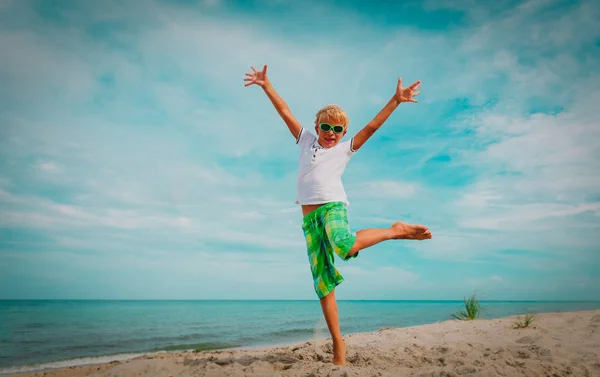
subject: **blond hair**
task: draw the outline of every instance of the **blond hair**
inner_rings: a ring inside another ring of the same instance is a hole
[[[341,107],[337,105],[332,104],[324,107],[319,110],[316,114],[316,118],[315,123],[318,124],[322,122],[329,122],[334,123],[337,125],[342,125],[346,127],[349,125],[349,118],[345,111]]]

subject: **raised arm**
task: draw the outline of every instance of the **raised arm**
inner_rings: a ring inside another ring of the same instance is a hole
[[[248,82],[245,85],[246,87],[255,84],[263,88],[264,91],[281,117],[284,121],[295,139],[297,139],[302,127],[301,125],[293,115],[287,104],[285,102],[278,94],[272,86],[267,76],[267,65],[264,65],[263,71],[258,71],[252,66],[253,73],[246,73],[247,77],[243,80]]]
[[[394,111],[401,102],[419,102],[413,98],[420,94],[420,91],[416,91],[420,86],[420,80],[405,88],[402,87],[402,79],[399,77],[395,95],[388,101],[388,102],[382,110],[360,131],[354,136],[353,147],[354,150],[358,150],[382,125]]]

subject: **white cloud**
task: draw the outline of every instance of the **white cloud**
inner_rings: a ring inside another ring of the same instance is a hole
[[[273,253],[266,255],[233,251],[208,252],[203,250],[182,251],[175,249],[151,249],[141,246],[145,253],[134,253],[130,251],[119,251],[115,253],[108,249],[98,253],[67,251],[56,249],[42,250],[35,253],[35,260],[30,261],[21,253],[0,249],[0,264],[5,261],[9,263],[28,263],[29,268],[14,272],[29,281],[46,282],[51,285],[61,281],[69,282],[76,281],[79,287],[97,287],[101,284],[107,289],[74,289],[60,297],[91,298],[106,298],[106,292],[115,289],[108,297],[113,298],[221,299],[244,299],[250,297],[273,299],[284,299],[290,297],[308,299],[314,298],[310,270],[306,258],[289,253]],[[49,271],[61,271],[59,280],[53,273],[45,273]],[[211,288],[219,285],[218,291]]]
[[[35,168],[42,173],[57,174],[62,172],[64,170],[57,163],[50,161],[41,161],[35,165]]]
[[[5,50],[10,50],[11,54],[2,54],[0,61],[1,66],[0,73],[7,80],[4,84],[5,89],[0,94],[5,101],[30,101],[34,99],[39,100],[51,95],[54,101],[59,98],[80,98],[89,94],[94,84],[89,64],[74,51],[63,48],[56,48],[57,42],[47,43],[52,40],[30,31],[3,31],[0,35],[0,45]],[[60,41],[67,45],[71,44],[84,45],[83,41],[78,34],[63,30],[60,35]]]
[[[600,167],[600,117],[595,114],[594,105],[590,102],[576,106],[568,112],[552,115],[539,114],[529,117],[517,117],[495,114],[482,114],[472,121],[478,139],[488,143],[484,149],[465,152],[464,158],[479,171],[479,180],[467,188],[457,204],[464,215],[460,221],[460,225],[471,228],[502,229],[506,230],[535,229],[535,222],[560,218],[569,223],[575,221],[583,227],[587,227],[590,220],[577,220],[572,216],[588,213],[592,214],[592,221],[596,221],[600,203],[597,198],[600,193],[600,179],[596,173]],[[553,226],[565,226],[553,222]]]
[[[380,200],[389,199],[407,198],[412,197],[416,190],[415,184],[411,183],[388,180],[377,180],[354,184],[348,189],[349,194],[356,198],[375,198]]]
[[[529,229],[527,230],[552,230],[552,227],[542,226],[541,228],[533,224],[537,221],[546,220],[553,218],[567,218],[562,220],[572,222],[571,216],[592,212],[596,218],[600,207],[600,203],[592,203],[572,206],[568,205],[563,205],[536,203],[534,204],[527,204],[504,206],[500,208],[489,207],[485,210],[481,210],[481,215],[473,218],[466,218],[459,223],[459,225],[466,228],[477,229],[504,230],[504,231]],[[588,228],[591,224],[583,223],[575,223],[583,228]]]
[[[264,214],[259,216],[255,211],[240,215],[235,208],[216,206],[222,210],[202,216],[165,213],[154,208],[124,209],[83,207],[61,204],[43,198],[15,196],[0,189],[0,203],[19,204],[19,210],[4,210],[0,225],[7,228],[24,228],[41,230],[66,231],[72,235],[62,239],[75,240],[77,234],[88,241],[99,229],[161,231],[170,230],[165,240],[174,235],[190,240],[199,238],[205,241],[215,241],[261,248],[263,251],[276,250],[304,250],[305,246],[300,227],[293,220],[300,214],[290,214],[275,210],[263,208]],[[136,249],[136,240],[124,244],[132,250]],[[101,238],[108,237],[103,234]]]
[[[350,261],[348,262],[336,262],[336,266],[343,276],[345,280],[336,290],[336,297],[343,299],[350,297],[358,299],[395,299],[405,296],[408,292],[420,278],[419,274],[394,266],[384,266],[372,268],[367,268],[354,265],[361,262]]]

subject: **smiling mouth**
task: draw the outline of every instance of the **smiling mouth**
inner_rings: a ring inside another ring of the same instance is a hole
[[[334,142],[335,140],[335,138],[325,138],[325,141],[330,142]]]

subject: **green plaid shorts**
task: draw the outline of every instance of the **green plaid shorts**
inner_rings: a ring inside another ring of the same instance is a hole
[[[334,266],[334,252],[344,261],[357,257],[358,253],[348,257],[348,253],[356,241],[356,233],[351,233],[349,226],[345,204],[341,202],[330,202],[318,208],[304,217],[302,226],[306,241],[309,261],[313,278],[314,289],[319,298],[324,298],[338,285],[345,280]]]

